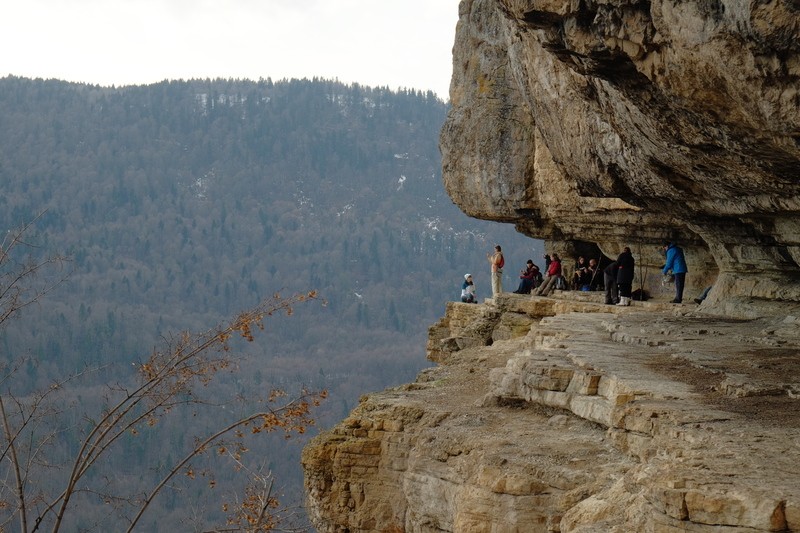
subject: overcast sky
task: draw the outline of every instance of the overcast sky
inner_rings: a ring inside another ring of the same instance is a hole
[[[458,14],[458,0],[4,0],[0,25],[0,77],[10,75],[111,85],[149,84],[167,79],[209,78],[300,78],[317,76],[372,86],[402,87],[433,91],[446,101],[451,73],[451,53]]]

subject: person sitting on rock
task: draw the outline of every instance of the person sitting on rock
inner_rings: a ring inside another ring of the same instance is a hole
[[[477,301],[476,290],[471,274],[468,273],[464,275],[464,281],[462,285],[461,298],[462,303],[478,303]]]
[[[576,261],[571,285],[572,290],[579,290],[583,283],[582,283],[585,278],[588,265],[584,257],[580,256]]]
[[[602,284],[602,277],[598,275],[598,267],[596,259],[590,259],[588,264],[575,273],[575,278],[573,281],[574,290],[591,291],[596,290],[598,286]]]
[[[537,264],[533,264],[533,268],[534,272],[533,277],[533,282],[532,289],[538,288],[542,284],[544,277]]]
[[[545,280],[535,293],[538,296],[548,296],[552,290],[556,289],[556,284],[558,280],[563,279],[562,276],[561,262],[559,256],[553,252]]]
[[[518,289],[512,292],[516,294],[530,294],[531,290],[540,283],[542,279],[542,275],[537,264],[536,266],[530,258],[526,264],[526,268],[520,271],[520,283]]]
[[[599,289],[603,287],[603,277],[599,267],[598,261],[595,259],[589,259],[589,265],[587,269],[588,274],[587,279],[588,290],[594,291]]]

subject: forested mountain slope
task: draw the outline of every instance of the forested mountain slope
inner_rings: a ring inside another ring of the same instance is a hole
[[[241,366],[246,371],[236,384],[246,396],[248,387],[328,388],[332,395],[319,414],[325,426],[345,416],[362,393],[409,381],[426,364],[424,353],[427,326],[443,313],[445,302],[457,298],[464,272],[474,273],[480,298],[489,295],[486,254],[497,241],[507,250],[506,285],[516,287],[516,272],[526,259],[542,256],[541,244],[516,234],[512,227],[466,218],[442,190],[438,136],[448,106],[430,93],[350,86],[327,80],[258,81],[196,80],[117,88],[8,77],[0,80],[0,228],[14,228],[44,212],[29,239],[44,251],[71,255],[68,279],[3,332],[0,344],[3,360],[33,354],[39,364],[27,372],[29,389],[84,367],[102,365],[111,376],[120,376],[171,332],[206,329],[270,294],[317,290],[327,306],[306,305],[290,318],[273,318],[259,342],[244,351]],[[283,449],[273,468],[300,479],[293,452]]]

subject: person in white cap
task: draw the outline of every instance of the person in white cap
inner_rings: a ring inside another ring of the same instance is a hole
[[[461,301],[465,303],[477,303],[476,290],[475,286],[473,282],[471,274],[468,273],[464,275],[464,281],[462,285],[461,297]]]

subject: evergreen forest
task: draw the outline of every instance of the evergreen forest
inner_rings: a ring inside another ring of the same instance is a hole
[[[329,397],[315,413],[320,431],[346,417],[361,395],[408,382],[429,363],[425,358],[426,329],[443,315],[446,302],[457,300],[465,272],[473,273],[480,299],[491,295],[486,254],[499,242],[506,252],[505,290],[516,289],[516,273],[530,257],[541,266],[542,243],[521,236],[510,226],[468,218],[455,207],[442,188],[438,136],[449,106],[430,92],[346,85],[334,80],[180,80],[142,86],[106,87],[49,80],[8,77],[0,79],[0,228],[4,232],[35,220],[26,238],[37,253],[62,253],[70,259],[52,277],[64,280],[0,331],[0,360],[5,365],[25,357],[26,365],[14,378],[13,391],[19,397],[47,387],[54,380],[99,369],[71,384],[73,397],[82,409],[102,408],[102,385],[123,380],[132,368],[165,339],[184,331],[203,331],[271,295],[316,291],[322,301],[303,304],[290,316],[271,316],[254,342],[236,346],[239,370],[221,385],[246,399],[254,389],[328,389]],[[132,436],[124,464],[111,465],[119,475],[135,475],[169,456],[178,456],[193,431],[191,420],[167,428],[167,437]],[[276,439],[261,453],[289,503],[302,504],[302,477],[298,457],[305,437],[292,440]],[[168,499],[152,512],[159,531],[186,523],[186,507]]]

